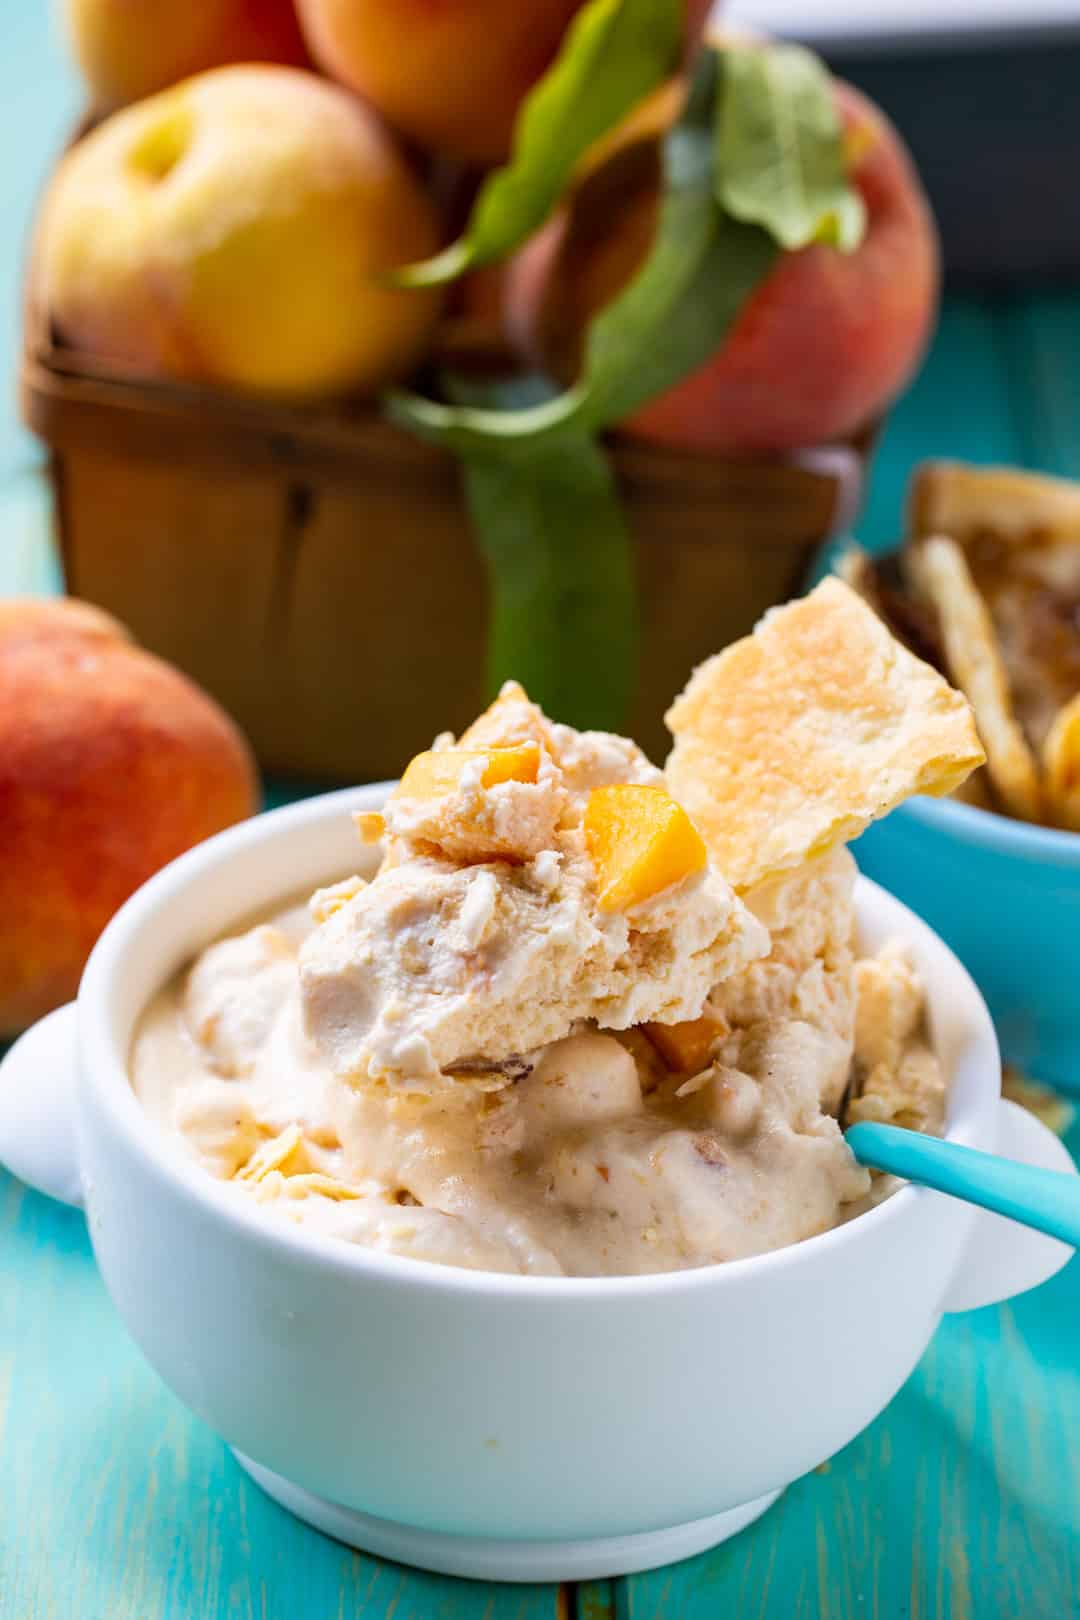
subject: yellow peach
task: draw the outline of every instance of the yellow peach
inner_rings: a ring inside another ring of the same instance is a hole
[[[61,341],[140,376],[173,378],[297,398],[376,388],[410,370],[423,351],[438,313],[438,295],[400,291],[386,284],[386,270],[434,251],[441,236],[434,206],[372,113],[346,93],[300,70],[245,65],[206,73],[114,115],[74,147],[59,168],[45,205],[39,247],[40,274],[51,319]]]

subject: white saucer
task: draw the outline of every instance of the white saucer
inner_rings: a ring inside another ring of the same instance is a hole
[[[775,1491],[727,1512],[653,1532],[577,1541],[498,1540],[428,1531],[368,1515],[317,1496],[279,1476],[237,1451],[236,1460],[269,1496],[300,1519],[336,1539],[365,1552],[441,1574],[501,1582],[546,1582],[591,1580],[639,1572],[687,1558],[723,1542],[757,1519],[781,1494]]]

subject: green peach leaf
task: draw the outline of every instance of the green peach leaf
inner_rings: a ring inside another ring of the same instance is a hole
[[[618,730],[625,726],[638,669],[637,595],[630,538],[611,468],[603,451],[586,435],[575,435],[526,458],[474,453],[464,460],[464,487],[475,534],[488,566],[491,587],[488,668],[492,691],[513,677],[555,718],[580,727]]]
[[[463,236],[433,258],[398,272],[394,279],[405,287],[426,287],[450,281],[472,267],[503,258],[543,224],[556,205],[583,154],[675,70],[682,43],[683,0],[591,0],[574,18],[557,59],[526,99],[516,122],[511,159],[483,183]]]
[[[794,251],[820,241],[849,254],[857,249],[866,230],[863,200],[847,178],[842,130],[829,72],[813,53],[793,45],[744,44],[727,46],[722,54],[722,85],[717,100],[714,155],[717,198],[723,210],[735,220],[760,226],[785,250]]]
[[[713,200],[711,134],[717,94],[717,52],[705,52],[685,112],[663,143],[664,184],[656,236],[645,264],[623,292],[592,321],[588,333],[575,418],[597,429],[608,427],[681,380],[718,349],[747,299],[772,268],[778,254],[775,244],[760,227],[731,218]]]
[[[495,410],[448,404],[398,391],[384,402],[391,418],[420,435],[464,454],[489,448],[506,456],[529,453],[566,435],[606,429],[648,399],[678,382],[719,347],[747,298],[773,266],[779,250],[765,229],[725,216],[713,194],[713,124],[717,75],[717,53],[704,51],[683,114],[663,142],[663,194],[655,240],[645,264],[622,294],[597,316],[589,328],[581,377],[568,391],[524,410]]]

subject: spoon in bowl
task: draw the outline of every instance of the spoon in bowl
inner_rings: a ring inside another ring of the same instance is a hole
[[[845,1130],[845,1138],[857,1161],[866,1167],[891,1173],[1005,1216],[1080,1248],[1080,1176],[1033,1166],[895,1126],[861,1121]]]

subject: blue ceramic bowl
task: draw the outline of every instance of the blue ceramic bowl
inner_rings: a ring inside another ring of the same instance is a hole
[[[1003,1055],[1038,1080],[1080,1094],[1080,834],[1036,827],[953,801],[917,797],[866,832],[854,848],[861,869],[901,899],[942,936],[975,977],[997,1025]]]

